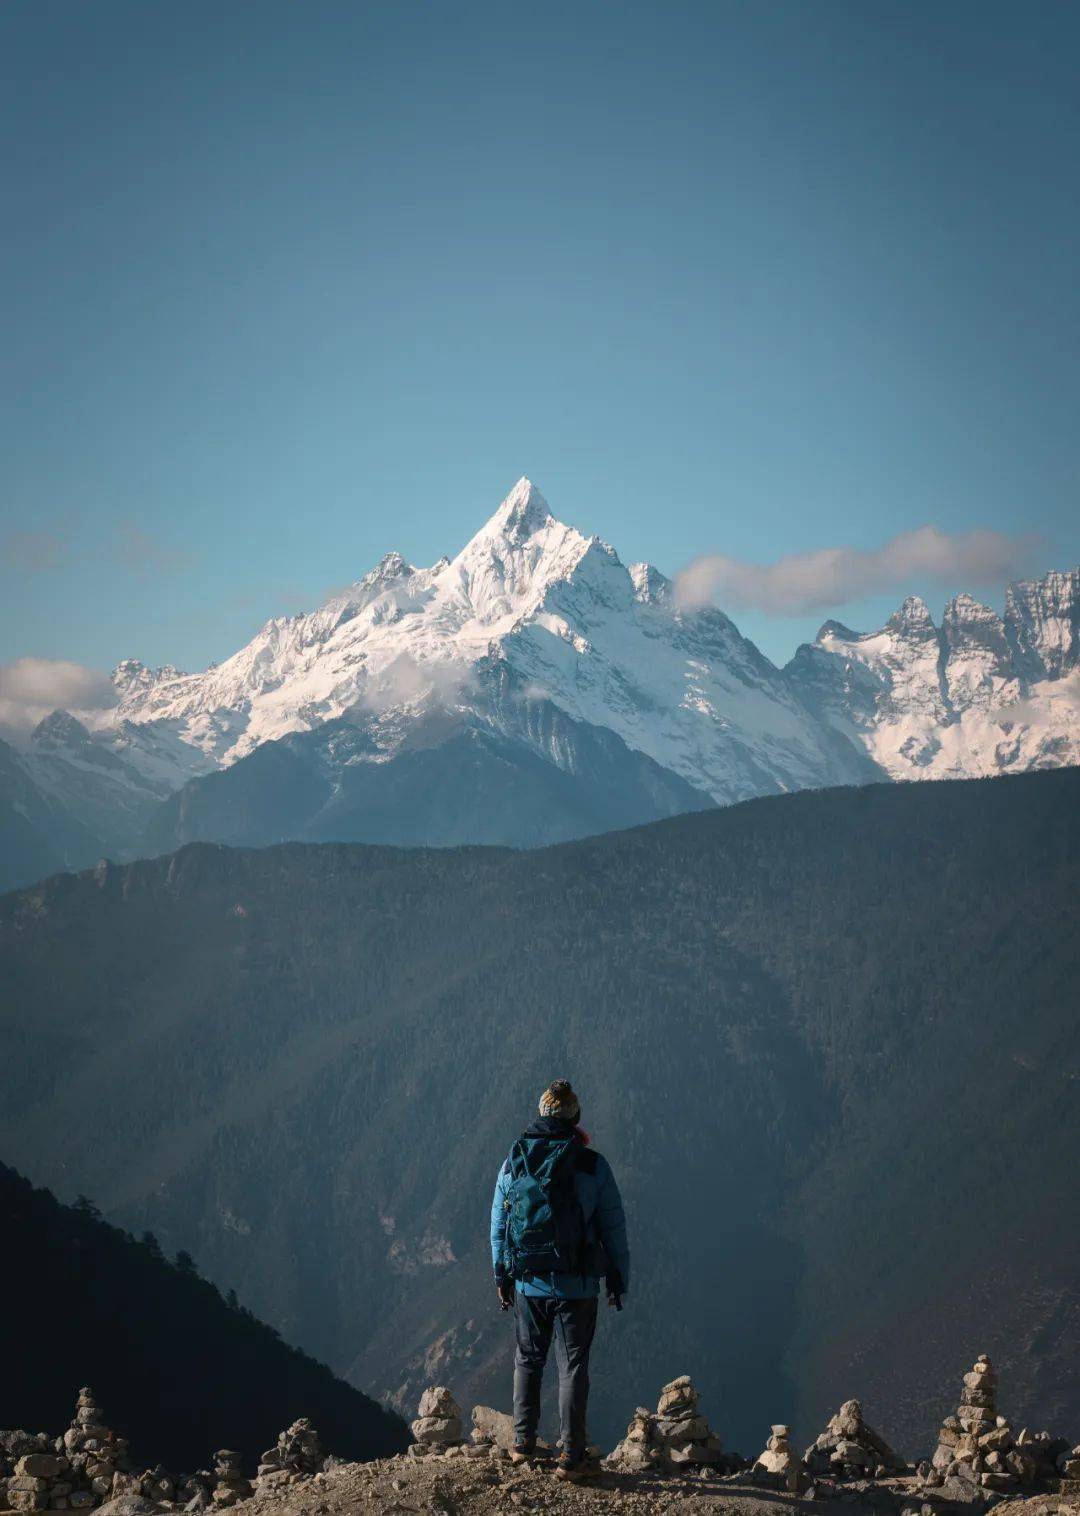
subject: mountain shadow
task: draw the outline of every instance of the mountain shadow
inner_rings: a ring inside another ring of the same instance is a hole
[[[399,1452],[410,1439],[404,1423],[305,1354],[283,1342],[275,1331],[200,1276],[188,1254],[169,1262],[150,1233],[140,1240],[105,1223],[88,1200],[68,1208],[0,1163],[0,1214],[4,1234],[7,1307],[0,1314],[0,1356],[14,1370],[0,1379],[0,1425],[58,1432],[70,1422],[77,1388],[88,1382],[97,1393],[115,1429],[130,1440],[138,1468],[162,1462],[175,1473],[207,1466],[216,1447],[236,1447],[250,1466],[296,1416],[309,1415],[332,1453],[358,1460]]]
[[[287,840],[369,842],[411,846],[499,845],[534,848],[713,806],[711,798],[646,755],[628,747],[614,732],[571,719],[549,702],[533,700],[514,714],[514,725],[485,718],[476,712],[432,709],[389,754],[376,745],[375,722],[360,715],[264,744],[229,768],[191,781],[159,806],[145,837],[147,853],[164,853],[191,841],[218,841],[232,845],[261,846]]]

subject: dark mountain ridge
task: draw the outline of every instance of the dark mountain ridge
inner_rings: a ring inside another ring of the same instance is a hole
[[[778,1418],[808,1438],[849,1394],[909,1453],[926,1447],[975,1351],[995,1356],[1010,1417],[1060,1427],[1080,1422],[1080,1230],[1071,1183],[1080,1130],[1080,1037],[1076,1008],[1080,772],[1064,770],[1009,779],[824,791],[760,800],[535,852],[291,844],[256,852],[199,844],[164,858],[55,878],[0,901],[0,951],[6,988],[0,1028],[0,1145],[25,1170],[68,1195],[83,1189],[124,1225],[150,1228],[338,1371],[409,1408],[422,1383],[446,1379],[463,1399],[508,1400],[510,1337],[490,1289],[485,1217],[497,1166],[553,1074],[568,1073],[585,1096],[584,1120],[619,1175],[629,1213],[636,1277],[626,1313],[603,1324],[595,1374],[595,1435],[612,1441],[628,1417],[627,1387],[692,1373],[726,1442],[750,1451]]]
[[[68,1208],[0,1163],[0,1216],[4,1236],[6,1307],[0,1314],[0,1356],[12,1371],[0,1376],[0,1426],[56,1430],[68,1423],[78,1387],[90,1380],[142,1468],[161,1461],[177,1472],[206,1466],[217,1446],[236,1447],[252,1465],[279,1430],[300,1415],[310,1415],[335,1454],[357,1458],[381,1457],[402,1449],[410,1438],[404,1423],[306,1355],[283,1342],[275,1331],[198,1275],[190,1256],[169,1263],[152,1236],[140,1241],[103,1221],[88,1201]]]

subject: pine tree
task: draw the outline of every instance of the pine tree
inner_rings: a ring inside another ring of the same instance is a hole
[[[164,1254],[156,1235],[151,1231],[148,1230],[143,1232],[140,1240],[142,1245],[156,1260],[164,1261]]]

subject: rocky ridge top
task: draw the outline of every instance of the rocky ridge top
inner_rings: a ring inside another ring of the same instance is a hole
[[[688,1375],[663,1385],[655,1413],[638,1407],[623,1440],[607,1457],[590,1447],[586,1477],[563,1494],[553,1478],[553,1452],[542,1439],[526,1465],[512,1465],[513,1418],[488,1406],[473,1408],[471,1436],[464,1439],[462,1410],[446,1385],[425,1389],[412,1428],[415,1440],[405,1453],[364,1465],[344,1465],[325,1453],[310,1420],[298,1418],[261,1457],[254,1480],[245,1475],[240,1454],[224,1448],[214,1455],[214,1468],[176,1478],[161,1467],[135,1472],[127,1443],[109,1428],[91,1390],[81,1389],[70,1429],[55,1439],[23,1432],[0,1432],[0,1509],[22,1512],[100,1508],[104,1516],[143,1516],[182,1509],[191,1516],[212,1506],[310,1516],[312,1499],[320,1516],[333,1509],[336,1496],[346,1510],[374,1506],[383,1511],[489,1512],[521,1507],[534,1510],[702,1510],[743,1505],[756,1516],[762,1492],[821,1503],[856,1503],[906,1516],[933,1516],[961,1505],[989,1506],[1013,1498],[1031,1516],[1080,1516],[1080,1446],[1042,1432],[1021,1431],[1016,1437],[996,1408],[996,1375],[984,1354],[965,1377],[958,1414],[945,1420],[934,1457],[912,1467],[866,1423],[858,1400],[847,1401],[801,1458],[793,1451],[787,1424],[773,1424],[763,1452],[753,1461],[726,1451],[701,1410],[698,1393]],[[294,1486],[307,1492],[294,1504]]]

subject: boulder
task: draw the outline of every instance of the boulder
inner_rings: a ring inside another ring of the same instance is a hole
[[[22,1455],[17,1461],[15,1467],[16,1475],[32,1476],[41,1479],[54,1479],[58,1477],[66,1460],[62,1461],[57,1455],[41,1452],[33,1452]]]
[[[462,1412],[449,1389],[443,1385],[426,1388],[421,1397],[418,1408],[418,1417],[424,1419],[432,1418],[445,1419],[461,1419]]]
[[[497,1446],[508,1452],[513,1448],[515,1440],[513,1417],[507,1414],[486,1406],[473,1406],[471,1417],[473,1426],[472,1439],[475,1444]]]
[[[95,1516],[150,1516],[164,1510],[163,1506],[142,1496],[130,1494],[126,1494],[110,1500],[99,1506]]]

